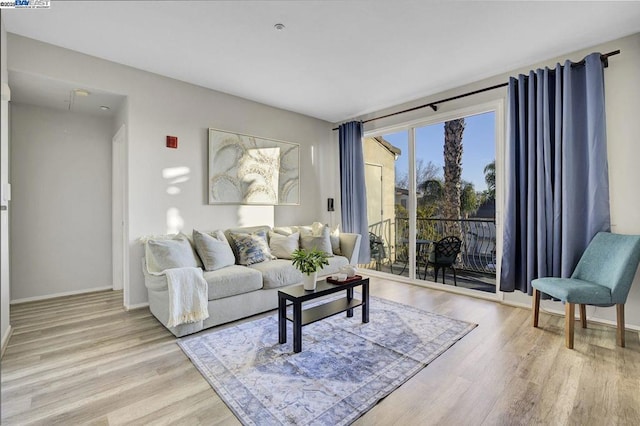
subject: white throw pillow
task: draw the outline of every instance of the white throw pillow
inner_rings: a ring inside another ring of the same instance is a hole
[[[210,233],[203,233],[194,229],[192,234],[196,250],[203,262],[205,270],[212,271],[235,264],[235,257],[231,248],[222,230],[217,230]]]
[[[337,255],[341,255],[340,242],[340,224],[337,224],[330,232],[330,240],[332,248],[333,253]]]
[[[200,267],[201,265],[197,256],[187,236],[183,234],[178,234],[174,236],[147,239],[145,245],[145,257],[148,271],[152,273],[159,273],[167,269],[186,267]]]
[[[292,259],[292,252],[299,248],[299,233],[296,232],[287,236],[273,232],[269,232],[269,245],[272,255],[281,259]]]
[[[282,235],[287,236],[291,235],[295,233],[299,233],[298,227],[296,226],[291,226],[287,227],[274,227],[272,232],[278,234]]]
[[[323,232],[326,225],[320,222],[314,222],[311,226],[312,232],[314,236],[321,236]]]
[[[308,250],[315,248],[326,253],[331,257],[333,254],[330,238],[329,228],[324,226],[320,231],[320,235],[315,236],[313,235],[303,235],[300,237],[301,247]]]
[[[301,236],[314,236],[312,226],[299,226],[298,229]]]

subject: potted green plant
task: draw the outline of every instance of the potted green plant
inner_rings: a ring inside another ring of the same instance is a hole
[[[324,266],[329,264],[328,259],[328,254],[323,251],[321,251],[314,247],[310,250],[306,249],[296,249],[292,254],[293,267],[294,266],[304,274],[304,290],[315,290],[317,277],[317,271]]]

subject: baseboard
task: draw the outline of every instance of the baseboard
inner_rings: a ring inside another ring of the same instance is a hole
[[[9,304],[19,304],[29,302],[44,300],[61,297],[89,293],[104,291],[113,289],[111,285],[107,287],[99,287],[88,289],[79,290],[52,294],[19,299],[12,300]]]
[[[502,299],[500,303],[508,306],[517,307],[528,309],[531,309],[531,303],[527,303],[511,301]]]
[[[430,289],[440,291],[462,295],[474,298],[498,302],[502,301],[498,298],[501,297],[498,293],[491,293],[473,290],[461,287],[450,285],[443,285],[434,282],[418,279],[413,281],[407,277],[401,276],[397,276],[389,277],[388,274],[383,272],[360,269],[358,273],[366,277],[371,277],[383,279],[402,283]]]
[[[149,303],[147,302],[138,304],[130,305],[125,305],[124,308],[127,311],[138,309],[145,308],[149,306]]]
[[[615,328],[618,324],[614,321],[600,318],[594,318],[590,317],[587,310],[587,318],[589,323],[593,323],[603,325],[611,326]],[[541,304],[540,311],[546,313],[553,315],[564,317],[565,313],[564,310],[560,310],[545,308]],[[509,306],[518,307],[531,310],[532,309],[531,305],[519,302],[507,301],[502,301],[502,303]],[[640,331],[640,326],[633,324],[625,324],[625,330]],[[587,304],[587,308],[591,307]]]
[[[9,323],[7,330],[2,338],[0,350],[0,358],[2,358],[3,357],[9,341],[13,332],[13,328]]]

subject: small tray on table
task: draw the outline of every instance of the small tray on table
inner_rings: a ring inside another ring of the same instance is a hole
[[[358,275],[354,275],[353,277],[349,277],[344,280],[339,280],[333,279],[330,277],[326,278],[327,283],[338,284],[345,284],[360,280],[362,280],[362,276]]]

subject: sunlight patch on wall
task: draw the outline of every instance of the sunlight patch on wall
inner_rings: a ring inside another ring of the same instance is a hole
[[[170,184],[175,184],[187,182],[190,179],[189,176],[180,176],[182,177],[178,177],[170,181]]]
[[[167,234],[175,234],[179,232],[183,229],[184,225],[184,220],[181,216],[180,212],[177,208],[173,207],[167,210],[166,218],[167,222]]]
[[[162,174],[163,178],[169,181],[169,185],[166,190],[167,194],[172,195],[177,195],[181,193],[181,188],[176,185],[187,182],[190,178],[190,168],[185,166],[177,166],[163,169]]]
[[[265,225],[274,226],[274,206],[262,206],[240,205],[238,208],[238,226],[244,227],[245,226],[254,226]]]
[[[190,174],[190,170],[189,167],[183,166],[179,166],[177,167],[166,168],[162,170],[162,174],[163,178],[167,179],[171,179]]]

